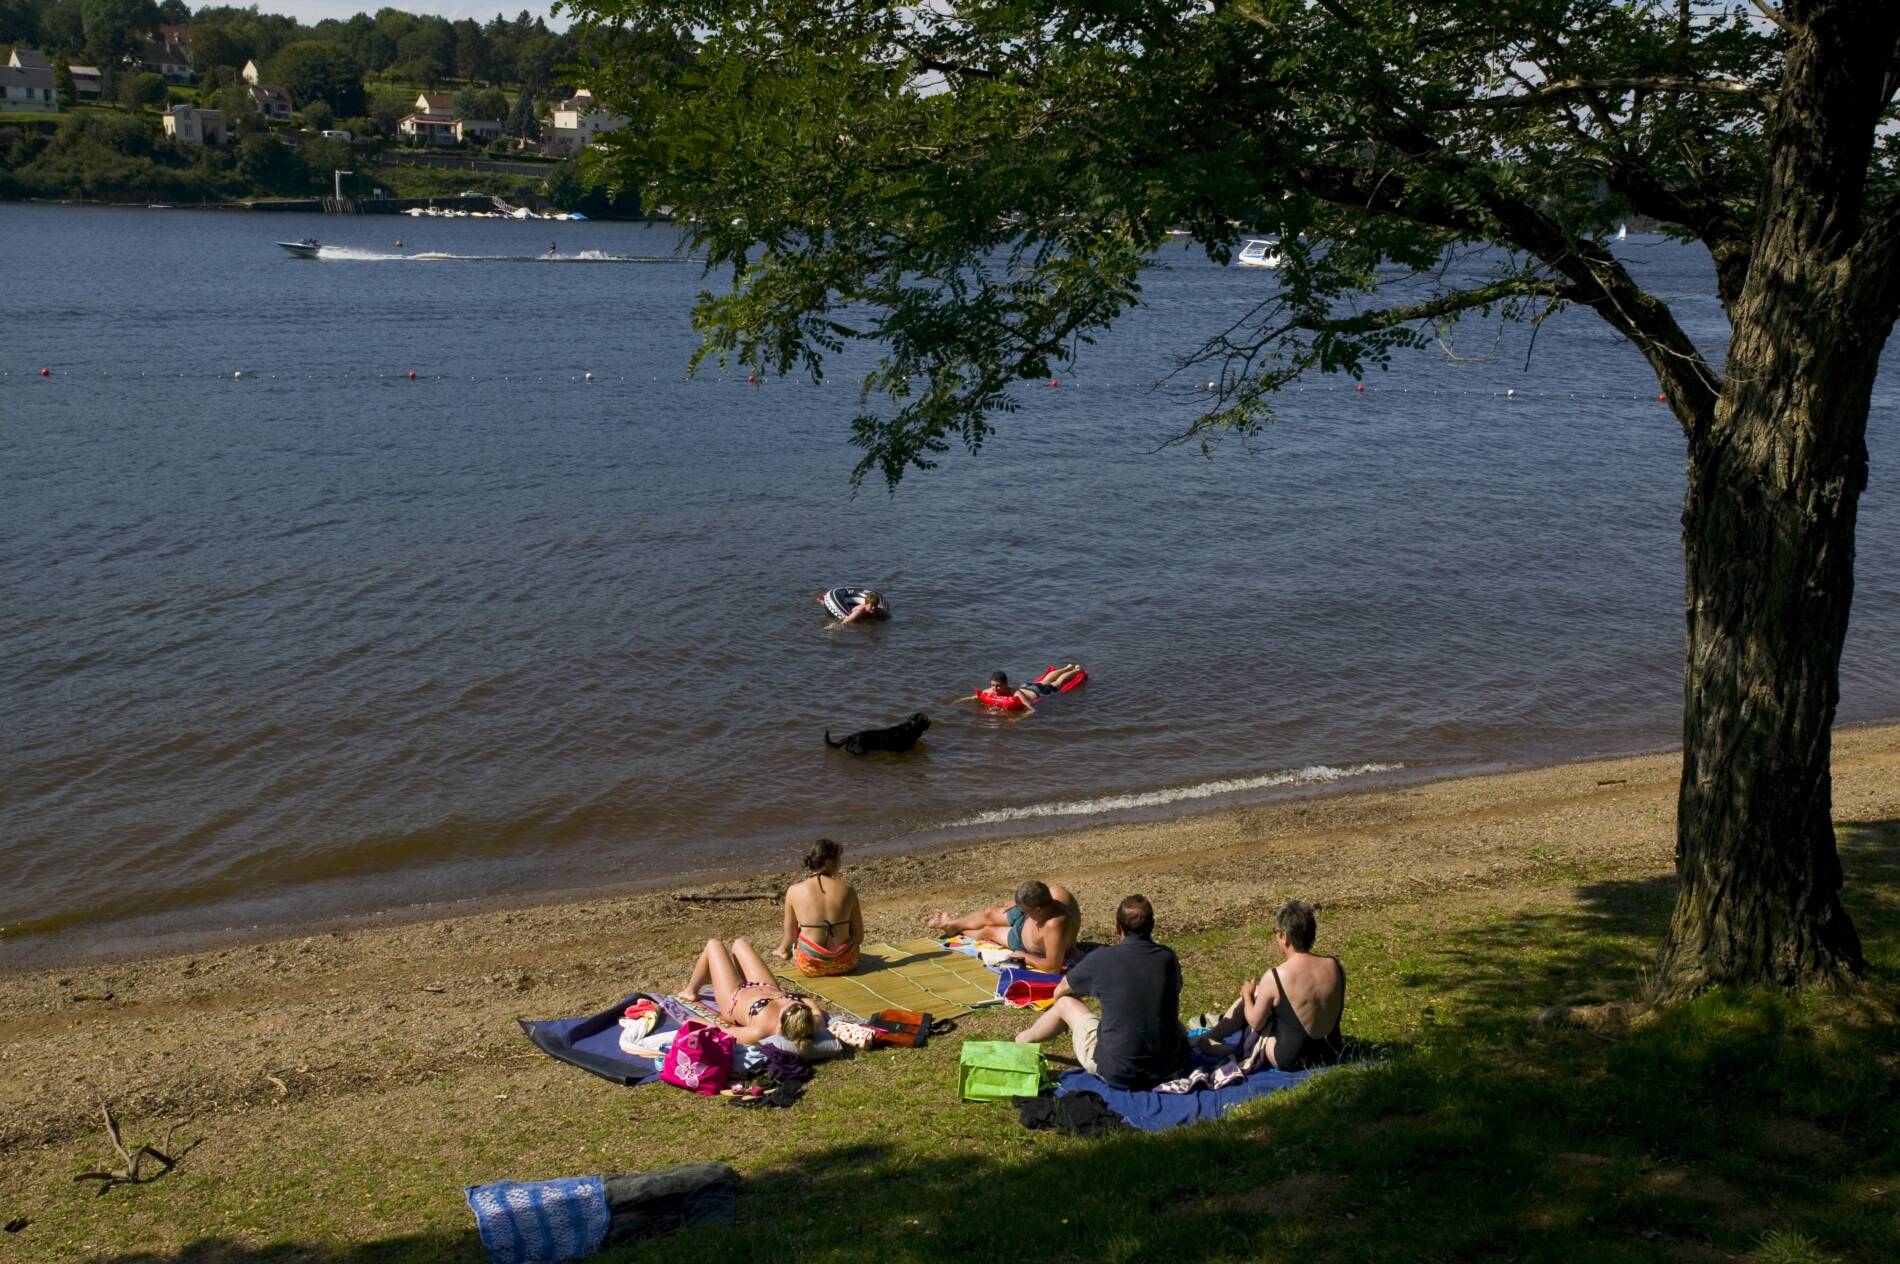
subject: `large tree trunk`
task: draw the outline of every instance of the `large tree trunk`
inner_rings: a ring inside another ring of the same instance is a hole
[[[1731,388],[1730,395],[1756,396],[1723,404],[1724,422],[1692,442],[1684,519],[1687,609],[1683,770],[1679,793],[1677,902],[1660,962],[1661,990],[1674,995],[1721,982],[1833,988],[1860,976],[1861,943],[1838,898],[1842,882],[1831,816],[1831,730],[1838,700],[1838,664],[1850,612],[1855,511],[1867,468],[1863,437],[1871,372],[1818,384],[1813,377],[1765,392]]]
[[[1660,991],[1675,996],[1716,982],[1836,988],[1860,976],[1864,965],[1859,939],[1839,900],[1842,876],[1831,818],[1831,731],[1838,701],[1838,663],[1848,624],[1857,504],[1868,474],[1864,434],[1872,385],[1893,315],[1875,310],[1873,279],[1855,274],[1849,255],[1861,232],[1861,205],[1882,77],[1893,47],[1892,15],[1870,21],[1866,3],[1797,2],[1787,8],[1805,26],[1792,42],[1770,126],[1772,165],[1746,284],[1729,312],[1733,331],[1722,396],[1709,423],[1691,426],[1684,522],[1687,623],[1683,768],[1679,794],[1677,902],[1658,966]]]

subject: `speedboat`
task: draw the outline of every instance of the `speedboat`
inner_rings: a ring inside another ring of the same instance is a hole
[[[1275,242],[1263,239],[1248,239],[1241,250],[1235,257],[1235,262],[1243,266],[1274,269],[1281,266],[1283,261]]]
[[[296,242],[278,242],[277,244],[295,257],[304,258],[317,258],[320,247],[318,241],[313,238],[306,238]]]

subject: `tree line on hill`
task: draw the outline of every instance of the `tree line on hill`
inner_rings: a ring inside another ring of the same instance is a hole
[[[552,91],[562,68],[582,55],[576,36],[548,29],[545,21],[524,11],[511,20],[499,14],[487,23],[414,14],[391,8],[306,25],[292,17],[229,6],[209,6],[192,12],[183,0],[0,0],[0,42],[45,50],[59,64],[75,58],[113,75],[125,57],[154,39],[163,25],[188,25],[187,51],[193,72],[202,78],[235,71],[253,59],[281,83],[297,69],[321,62],[324,97],[339,114],[361,113],[333,99],[334,85],[353,78],[359,91],[365,74],[427,86],[454,79],[491,86],[518,85],[534,96]],[[277,64],[291,53],[289,66]]]

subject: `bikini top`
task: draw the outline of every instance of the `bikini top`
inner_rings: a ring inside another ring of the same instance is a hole
[[[823,926],[828,936],[836,927],[843,926],[848,928],[850,924],[850,918],[839,921],[822,921],[811,923],[799,923],[801,929],[813,929]],[[823,874],[814,875],[821,893],[823,892]]]
[[[1002,693],[986,688],[977,692],[975,697],[981,704],[1006,710],[1021,708],[1027,705],[1013,692]]]

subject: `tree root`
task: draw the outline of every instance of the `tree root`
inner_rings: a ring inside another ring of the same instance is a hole
[[[174,1156],[170,1152],[174,1132],[189,1120],[175,1122],[168,1128],[160,1145],[143,1144],[130,1151],[121,1138],[119,1127],[108,1104],[101,1099],[101,1109],[108,1138],[123,1162],[120,1168],[80,1173],[73,1178],[75,1182],[94,1180],[101,1182],[96,1193],[101,1196],[116,1185],[137,1185],[153,1181],[170,1171],[193,1149],[203,1141],[202,1137],[191,1142]],[[142,1173],[142,1163],[149,1157],[160,1165],[156,1171]]]

